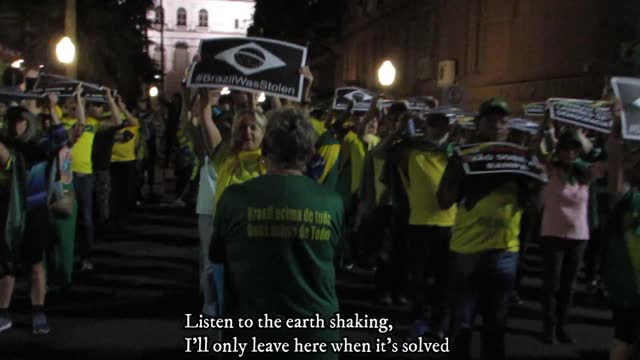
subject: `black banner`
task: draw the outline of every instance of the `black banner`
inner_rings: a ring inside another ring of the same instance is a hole
[[[552,98],[547,101],[550,112],[550,117],[556,121],[572,124],[581,127],[605,133],[609,133],[613,123],[613,117],[608,104],[604,105],[601,103],[588,100],[583,100],[556,98]]]
[[[200,62],[191,66],[187,74],[187,87],[210,87],[215,88],[226,87],[233,89],[258,93],[263,92],[268,95],[299,101],[302,101],[304,77],[299,72],[306,62],[307,48],[286,42],[262,38],[235,37],[231,38],[203,39],[200,43]]]
[[[465,173],[469,175],[494,174],[500,173],[526,176],[543,182],[547,182],[547,176],[543,165],[535,155],[531,154],[527,148],[508,143],[494,142],[492,143],[483,143],[464,145],[457,147],[455,151],[462,158]]]
[[[640,140],[640,79],[634,78],[614,77],[611,81],[612,87],[622,106],[622,132],[623,138],[630,140]]]

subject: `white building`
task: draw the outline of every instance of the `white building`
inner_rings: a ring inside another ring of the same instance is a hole
[[[162,57],[161,44],[163,34],[164,52],[165,94],[170,95],[180,90],[180,82],[184,76],[184,72],[196,53],[201,39],[221,37],[246,36],[247,30],[252,24],[255,5],[254,0],[155,0],[155,9],[148,12],[148,18],[153,22],[153,28],[148,30],[148,36],[151,43],[149,50],[150,55],[160,66]],[[164,27],[161,26],[161,20],[164,11]]]

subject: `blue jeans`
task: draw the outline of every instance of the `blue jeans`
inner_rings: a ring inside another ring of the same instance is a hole
[[[82,227],[82,236],[77,236],[79,254],[82,259],[89,258],[94,242],[93,205],[94,207],[94,174],[81,174],[73,172],[73,183],[78,204],[78,209],[79,215],[77,219],[81,221]]]
[[[501,250],[490,250],[477,253],[466,254],[451,252],[449,262],[449,302],[451,306],[451,320],[450,335],[452,339],[452,359],[470,359],[470,354],[472,329],[477,309],[481,312],[483,320],[482,339],[482,358],[496,360],[505,359],[505,346],[504,339],[510,298],[515,286],[517,268],[519,253]]]

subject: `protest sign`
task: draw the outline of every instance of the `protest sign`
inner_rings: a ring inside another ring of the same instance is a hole
[[[82,85],[84,94],[104,94],[107,88],[100,85],[69,78],[63,76],[45,73],[41,73],[38,78],[33,89],[29,92],[36,94],[52,93],[57,95],[60,97],[67,97],[75,95],[79,85]]]
[[[350,102],[354,102],[353,111],[368,111],[371,105],[371,101],[376,94],[368,90],[356,87],[346,87],[342,88],[337,88],[334,93],[334,101],[332,106],[334,110],[346,110]]]
[[[619,99],[622,106],[622,134],[624,139],[633,140],[640,140],[640,79],[636,78],[618,77],[614,77],[611,81],[612,87],[617,98]]]
[[[552,98],[547,101],[551,119],[604,133],[609,133],[613,122],[613,116],[607,103],[597,102],[587,100],[569,99],[561,98]]]
[[[413,97],[415,98],[411,98],[407,99],[408,109],[409,111],[420,112],[426,111],[430,108],[427,104],[427,99],[418,97]]]
[[[257,93],[262,92],[269,95],[298,101],[302,100],[304,79],[299,70],[306,64],[307,48],[286,42],[262,38],[240,37],[227,38],[205,39],[201,40],[199,49],[200,61],[189,68],[187,76],[187,87],[207,87],[216,88],[227,87],[232,89]]]
[[[546,106],[545,102],[533,102],[535,103],[531,103],[523,104],[524,115],[528,117],[544,117],[545,113]]]
[[[25,100],[35,100],[44,98],[44,94],[35,94],[27,92],[22,92],[17,90],[9,89],[0,89],[0,102],[7,104],[7,105],[12,104],[19,104],[20,101]]]
[[[528,149],[511,143],[493,142],[489,143],[483,143],[464,145],[457,147],[455,151],[461,157],[465,173],[469,175],[494,174],[500,174],[502,173],[526,176],[541,181],[546,182],[547,178],[544,167],[535,155],[531,154]]]

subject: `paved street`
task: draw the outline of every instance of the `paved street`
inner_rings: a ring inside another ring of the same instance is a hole
[[[52,331],[48,336],[38,337],[31,335],[30,311],[24,278],[20,280],[11,310],[15,328],[0,335],[0,360],[42,359],[53,356],[66,360],[79,359],[153,359],[160,357],[193,359],[202,357],[195,354],[184,354],[184,337],[199,334],[182,329],[185,313],[199,313],[200,303],[197,286],[197,225],[195,216],[188,215],[186,211],[152,206],[135,216],[130,231],[125,235],[109,237],[97,246],[95,259],[96,269],[92,274],[77,276],[75,285],[68,293],[50,295],[47,305]],[[527,258],[527,276],[523,293],[526,305],[514,309],[509,325],[508,350],[511,359],[605,359],[608,345],[612,337],[609,311],[586,306],[587,300],[581,291],[577,296],[577,308],[570,328],[579,340],[579,344],[574,346],[564,345],[548,346],[539,342],[540,310],[536,298],[540,291],[539,269],[540,260],[535,253]],[[408,309],[373,306],[374,294],[371,273],[356,272],[340,275],[338,284],[343,314],[366,313],[372,316],[389,316],[393,319],[394,335],[403,337],[409,327]],[[353,331],[343,333],[353,339],[371,340],[377,334],[373,331]],[[368,359],[403,359],[394,354],[378,355],[368,354],[361,357]],[[406,358],[424,358],[414,355]]]

